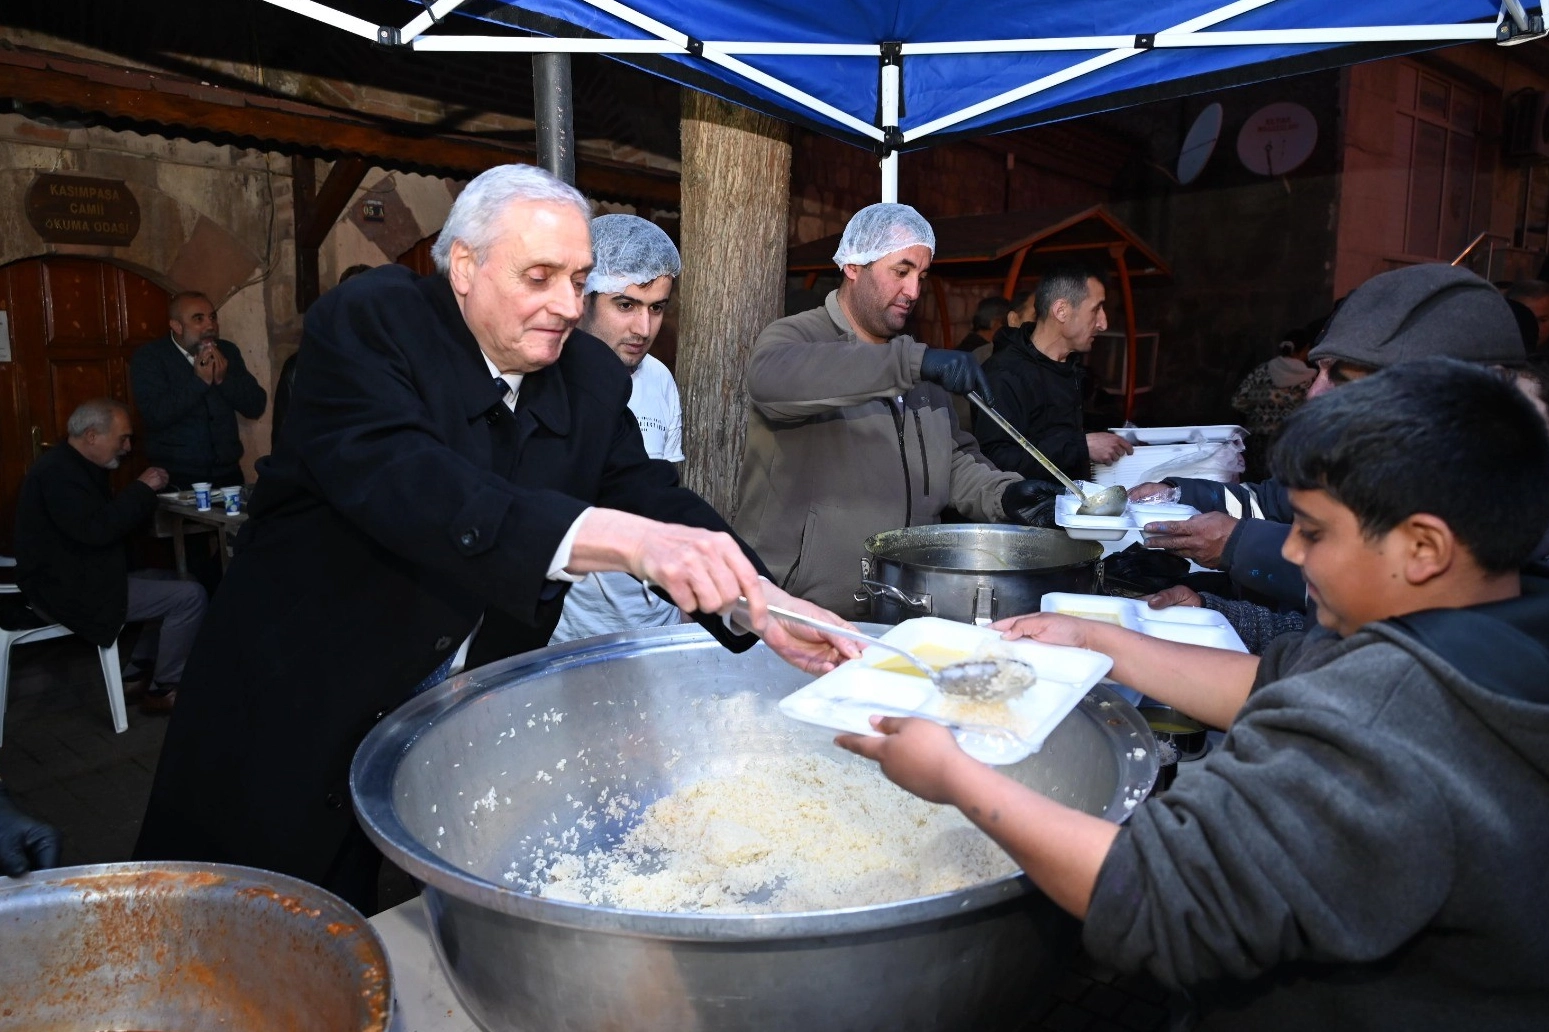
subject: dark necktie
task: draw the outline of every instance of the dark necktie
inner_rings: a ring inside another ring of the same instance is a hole
[[[501,376],[496,376],[492,379],[497,392],[497,396],[502,403],[506,398],[511,392],[510,384]]]

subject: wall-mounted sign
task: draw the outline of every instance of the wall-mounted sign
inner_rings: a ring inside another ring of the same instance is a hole
[[[25,209],[29,222],[46,242],[124,246],[132,242],[139,229],[140,217],[138,202],[123,181],[57,174],[38,174],[25,197]]]
[[[1314,116],[1303,106],[1289,102],[1278,102],[1264,107],[1250,116],[1239,132],[1237,146],[1239,159],[1250,171],[1267,176],[1279,176],[1294,170],[1309,158],[1317,142],[1318,128]]]

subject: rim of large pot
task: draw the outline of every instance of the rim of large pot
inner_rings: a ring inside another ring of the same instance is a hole
[[[566,668],[672,648],[723,647],[699,627],[684,625],[616,633],[531,651],[456,676],[402,704],[373,728],[356,751],[350,771],[350,788],[356,814],[369,838],[392,862],[431,889],[502,914],[568,928],[682,941],[746,942],[806,938],[881,931],[965,915],[1039,892],[1020,871],[967,888],[930,896],[853,908],[749,915],[654,912],[603,907],[543,898],[486,880],[453,865],[416,839],[399,817],[391,797],[398,768],[420,737],[440,720],[516,682],[557,674]],[[1090,690],[1067,719],[1082,715],[1113,743],[1121,774],[1102,816],[1118,824],[1127,819],[1137,800],[1143,800],[1153,786],[1158,769],[1149,728],[1131,704],[1103,683]],[[1136,759],[1134,745],[1143,746],[1143,755]]]
[[[915,570],[983,576],[1054,572],[1097,563],[1102,559],[1103,547],[1095,541],[1079,541],[1066,537],[1067,542],[1074,547],[1079,546],[1090,553],[1089,557],[1055,565],[1036,567],[1021,567],[1002,570],[984,570],[965,567],[937,565],[899,558],[877,551],[877,541],[886,535],[898,535],[919,532],[916,536],[924,538],[931,536],[931,532],[949,531],[961,527],[1021,534],[1032,533],[1064,534],[1060,530],[1048,528],[1034,528],[1008,524],[975,524],[936,524],[893,529],[872,534],[864,543],[865,550],[872,559],[907,566]]]

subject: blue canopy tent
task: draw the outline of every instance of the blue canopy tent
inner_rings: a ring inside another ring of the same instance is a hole
[[[712,94],[877,150],[882,160],[881,199],[897,200],[897,152],[961,136],[979,136],[1158,99],[1461,42],[1487,40],[1512,45],[1545,35],[1539,7],[1503,0],[1181,0],[973,0],[629,0],[422,0],[424,9],[404,26],[379,25],[312,0],[266,1],[375,41],[417,50],[605,54]],[[506,27],[505,35],[478,34],[479,22]],[[456,32],[443,21],[456,13]]]
[[[1177,96],[1458,43],[1487,40],[1510,46],[1545,36],[1541,6],[1503,0],[1153,0],[721,0],[423,0],[423,10],[403,26],[378,25],[311,0],[266,1],[375,41],[422,51],[604,54],[708,93],[876,150],[881,164],[880,200],[898,200],[898,152],[962,136],[979,136]],[[1131,316],[1126,325],[1128,382],[1134,387],[1136,338]],[[502,26],[505,35],[480,35],[481,24]]]

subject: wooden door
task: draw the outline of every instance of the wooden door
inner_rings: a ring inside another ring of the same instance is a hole
[[[105,262],[83,258],[51,257],[25,260],[0,268],[0,304],[8,313],[12,361],[0,363],[0,553],[10,554],[18,488],[32,460],[46,448],[65,445],[67,418],[80,403],[92,397],[113,397],[130,405],[138,438],[144,431],[131,399],[127,363],[136,347],[166,334],[168,292],[143,277]],[[139,453],[132,454],[113,475],[114,491],[124,488],[146,465]]]

